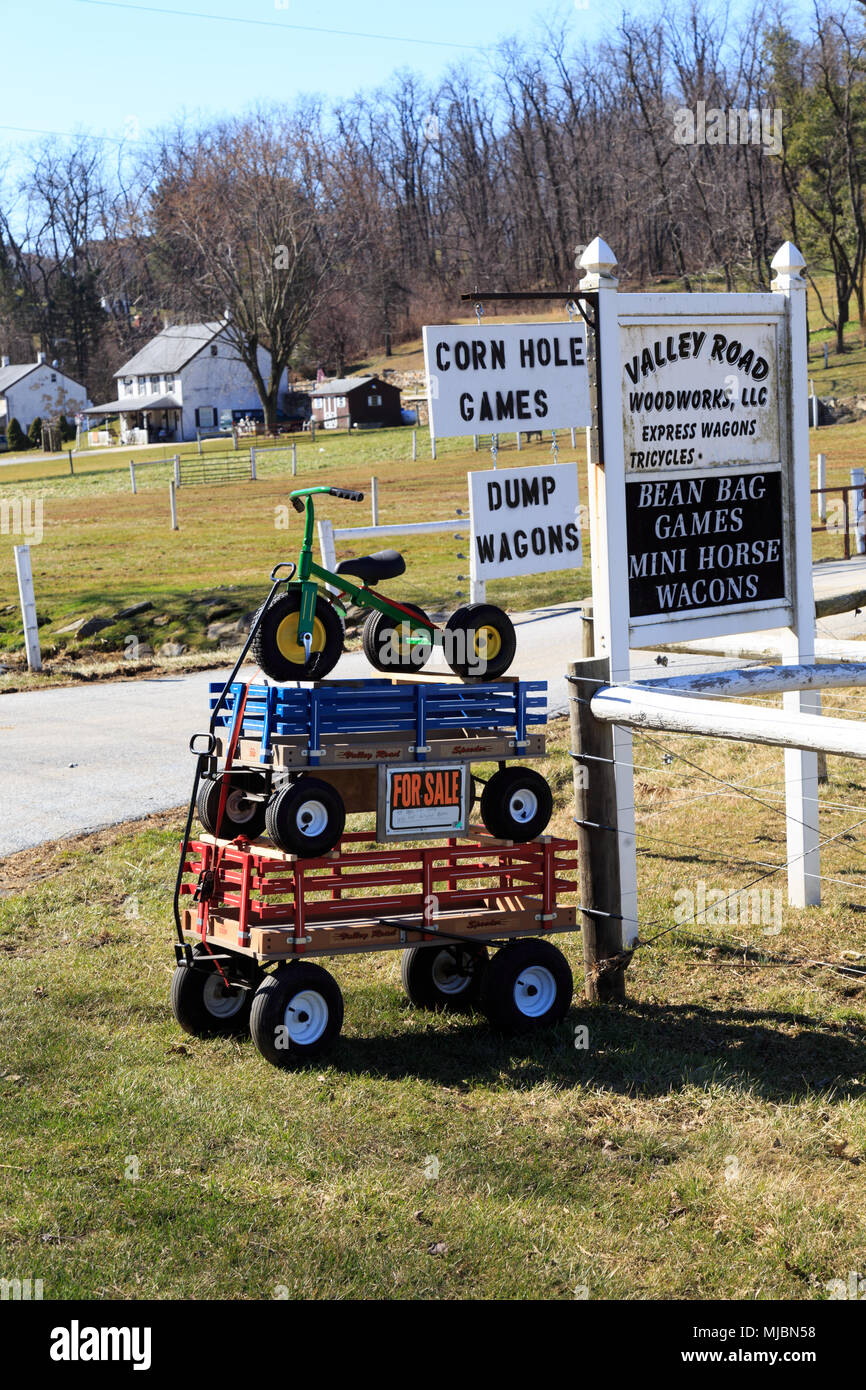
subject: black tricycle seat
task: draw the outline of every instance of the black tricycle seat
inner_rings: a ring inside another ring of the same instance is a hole
[[[336,573],[356,576],[366,584],[374,584],[403,574],[406,569],[405,559],[397,550],[389,549],[369,555],[348,559],[339,563],[336,568]]]

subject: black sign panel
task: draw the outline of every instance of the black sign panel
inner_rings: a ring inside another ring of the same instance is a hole
[[[721,611],[746,603],[765,602],[785,597],[784,553],[781,478],[779,470],[754,473],[736,472],[720,468],[716,474],[700,478],[666,475],[626,482],[626,496],[630,617],[669,616],[705,609]]]

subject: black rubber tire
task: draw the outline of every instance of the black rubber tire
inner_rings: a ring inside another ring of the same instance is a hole
[[[266,810],[266,801],[250,801],[244,795],[244,790],[266,791],[266,779],[239,776],[231,779],[219,833],[221,838],[232,839],[242,835],[253,841],[260,836],[265,828]],[[200,822],[207,833],[217,835],[217,823],[222,782],[222,777],[202,779],[196,798],[196,809]]]
[[[252,1039],[262,1056],[276,1067],[289,1068],[318,1057],[333,1044],[342,1027],[344,1010],[342,994],[334,977],[321,967],[311,962],[293,962],[280,966],[263,980],[253,997],[250,1021]],[[306,993],[308,997],[290,1014],[291,1002]],[[308,1024],[308,1041],[304,1040],[303,1031]],[[298,1030],[293,1034],[288,1030],[291,1026]]]
[[[535,1032],[558,1023],[565,1017],[573,997],[573,979],[571,970],[563,953],[549,941],[534,939],[509,942],[496,953],[484,973],[481,981],[480,1008],[494,1029],[507,1034],[515,1034]]]
[[[343,651],[344,635],[342,622],[335,608],[321,593],[317,594],[314,619],[321,622],[324,632],[324,645],[320,651],[312,651],[308,663],[290,658],[281,651],[277,639],[280,626],[286,619],[300,610],[301,592],[295,585],[265,608],[251,648],[254,660],[263,672],[273,680],[282,683],[301,680],[312,681],[323,679],[336,665]],[[254,623],[258,618],[261,608],[254,617]]]
[[[511,766],[494,773],[483,789],[480,808],[482,820],[490,833],[498,838],[524,843],[543,833],[553,812],[553,797],[548,782],[534,769],[517,766]],[[522,801],[523,811],[518,811],[524,790],[527,794]]]
[[[483,974],[489,961],[486,947],[455,944],[416,945],[404,950],[401,963],[401,981],[406,995],[417,1007],[439,1011],[462,1013],[469,1012],[477,1008]]]
[[[170,997],[172,1012],[176,1021],[184,1031],[195,1036],[233,1036],[248,1032],[253,993],[262,974],[257,966],[251,965],[243,972],[253,988],[239,988],[227,991],[215,964],[211,960],[207,969],[178,965],[172,977]],[[194,950],[195,957],[209,961],[208,951],[198,945]],[[227,974],[226,963],[220,961]]]
[[[315,858],[328,852],[339,840],[345,828],[346,812],[342,797],[334,787],[320,779],[305,776],[281,788],[267,804],[266,817],[267,831],[273,843],[283,850],[303,858]],[[304,829],[305,805],[308,825],[310,816],[316,817],[321,824],[319,830],[308,834]],[[308,804],[315,801],[315,807]]]
[[[501,608],[490,604],[472,604],[457,609],[448,619],[444,643],[445,658],[453,671],[460,676],[495,681],[510,667],[516,652],[516,633],[510,618]],[[499,647],[495,654],[485,658],[475,652],[476,633],[484,627],[494,629],[498,637]]]
[[[362,635],[362,643],[365,656],[374,668],[385,672],[394,671],[411,673],[422,669],[430,657],[433,648],[432,633],[430,642],[410,647],[405,659],[394,661],[383,659],[382,652],[387,649],[389,635],[399,626],[392,617],[378,611],[372,611],[365,622]],[[406,609],[426,620],[427,616],[423,609],[413,604],[403,604]]]

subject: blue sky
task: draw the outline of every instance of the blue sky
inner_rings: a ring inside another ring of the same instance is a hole
[[[555,11],[566,17],[576,37],[597,35],[610,8],[594,0],[584,10],[570,0],[535,5],[518,0],[440,0],[428,5],[407,5],[404,0],[379,0],[373,5],[359,5],[356,0],[245,0],[146,0],[141,9],[75,0],[2,0],[5,57],[0,85],[0,142],[15,144],[29,137],[24,128],[65,132],[82,127],[115,139],[145,130],[185,111],[210,113],[242,109],[256,100],[291,100],[302,91],[338,98],[385,82],[396,68],[409,66],[434,80],[449,63],[461,57],[483,65],[486,55],[466,50],[491,46],[512,33],[530,34],[537,19]],[[294,30],[292,24],[398,36],[389,41]],[[221,15],[260,23],[219,22],[207,15]]]
[[[385,0],[366,6],[347,0],[156,0],[136,6],[117,0],[2,0],[4,53],[0,83],[0,153],[35,138],[32,131],[68,132],[82,128],[115,140],[130,139],[185,112],[191,116],[241,110],[258,100],[292,100],[301,93],[319,93],[332,100],[385,83],[396,68],[411,67],[434,81],[451,62],[463,58],[484,68],[487,53],[501,38],[514,34],[529,36],[554,15],[565,19],[575,39],[597,39],[624,8],[617,0],[439,0],[427,5]],[[654,0],[623,0],[630,13],[655,8]],[[316,28],[357,32],[350,34],[311,32]],[[750,0],[735,0],[734,9],[747,9]],[[357,31],[394,38],[359,38]],[[808,0],[793,0],[792,8],[801,10]]]

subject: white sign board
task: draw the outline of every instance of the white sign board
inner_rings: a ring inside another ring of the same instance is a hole
[[[579,518],[578,473],[576,462],[549,466],[499,469],[469,473],[471,532],[471,576],[473,581],[525,575],[557,570],[580,568],[583,563]]]
[[[627,473],[724,465],[777,463],[781,460],[777,322],[737,321],[707,315],[691,318],[679,312],[648,323],[630,323],[622,326],[625,461]]]
[[[699,620],[702,636],[714,630],[707,623],[719,621],[718,633],[739,629],[744,614],[766,613],[765,625],[788,625],[791,619],[791,541],[784,428],[787,394],[779,369],[785,303],[776,297],[772,314],[720,313],[694,311],[695,295],[668,295],[655,300],[669,310],[642,318],[622,316],[620,325],[629,605],[633,641],[665,640],[664,627],[680,629]]]
[[[432,437],[463,436],[510,431],[567,428],[590,425],[591,417],[585,326],[577,321],[569,323],[524,324],[496,326],[427,326],[423,330],[431,429]]]

